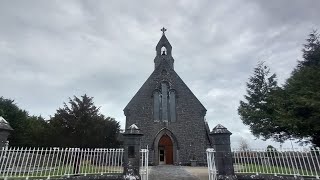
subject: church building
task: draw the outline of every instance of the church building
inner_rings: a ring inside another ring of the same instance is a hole
[[[165,35],[166,28],[161,28],[162,36],[156,47],[156,56],[154,60],[154,70],[149,77],[123,110],[126,117],[126,130],[131,124],[136,124],[144,135],[141,140],[142,148],[149,148],[149,162],[154,165],[165,164],[183,165],[190,164],[191,161],[196,161],[198,164],[206,162],[206,156],[205,151],[211,144],[209,136],[209,128],[205,120],[206,109],[174,70],[174,60],[172,54],[172,47]]]

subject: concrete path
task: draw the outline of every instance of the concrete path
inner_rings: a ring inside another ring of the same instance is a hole
[[[178,166],[168,165],[161,165],[157,166],[151,166],[150,168],[149,175],[149,179],[152,180],[201,180],[204,179],[200,177],[199,174],[208,173],[201,170],[193,169],[191,167]]]

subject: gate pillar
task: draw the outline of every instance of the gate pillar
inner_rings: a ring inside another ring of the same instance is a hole
[[[215,163],[218,173],[218,175],[227,176],[233,176],[234,174],[234,169],[233,165],[231,149],[230,142],[230,136],[232,133],[223,126],[219,124],[215,127],[214,127],[210,135],[212,138],[213,143],[213,147],[215,151]]]
[[[125,179],[140,179],[139,171],[140,165],[140,158],[141,142],[141,138],[143,135],[138,127],[134,124],[133,124],[123,133],[124,139],[124,173]]]

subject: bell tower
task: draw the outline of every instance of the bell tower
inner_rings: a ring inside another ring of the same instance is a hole
[[[156,56],[154,60],[155,66],[155,70],[159,64],[163,61],[165,61],[169,64],[172,69],[174,69],[173,62],[174,64],[174,60],[172,56],[172,47],[165,35],[166,28],[165,30],[164,26],[161,30],[162,32],[162,36],[158,43],[156,47]]]

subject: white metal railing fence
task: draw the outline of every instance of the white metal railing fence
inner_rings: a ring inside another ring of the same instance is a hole
[[[207,158],[208,170],[209,180],[217,180],[217,172],[215,162],[215,150],[213,148],[209,148],[206,150]]]
[[[45,177],[48,179],[51,177],[57,177],[74,175],[79,174],[83,175],[94,174],[121,173],[123,172],[122,164],[123,160],[123,149],[103,149],[97,148],[93,149],[77,148],[21,148],[17,147],[9,148],[5,147],[1,149],[0,156],[0,178],[6,179],[9,178],[24,178],[28,179],[30,178]]]
[[[312,148],[307,150],[297,149],[284,149],[280,150],[272,148],[268,149],[244,150],[233,150],[233,159],[236,173],[243,173],[262,174],[285,175],[293,175],[294,177],[301,176],[311,176],[319,179],[320,171],[320,148]]]
[[[148,176],[149,172],[148,167],[148,160],[149,150],[147,149],[141,149],[140,154],[141,152],[141,159],[140,164],[141,162],[140,167],[140,172],[141,180],[148,180]]]

